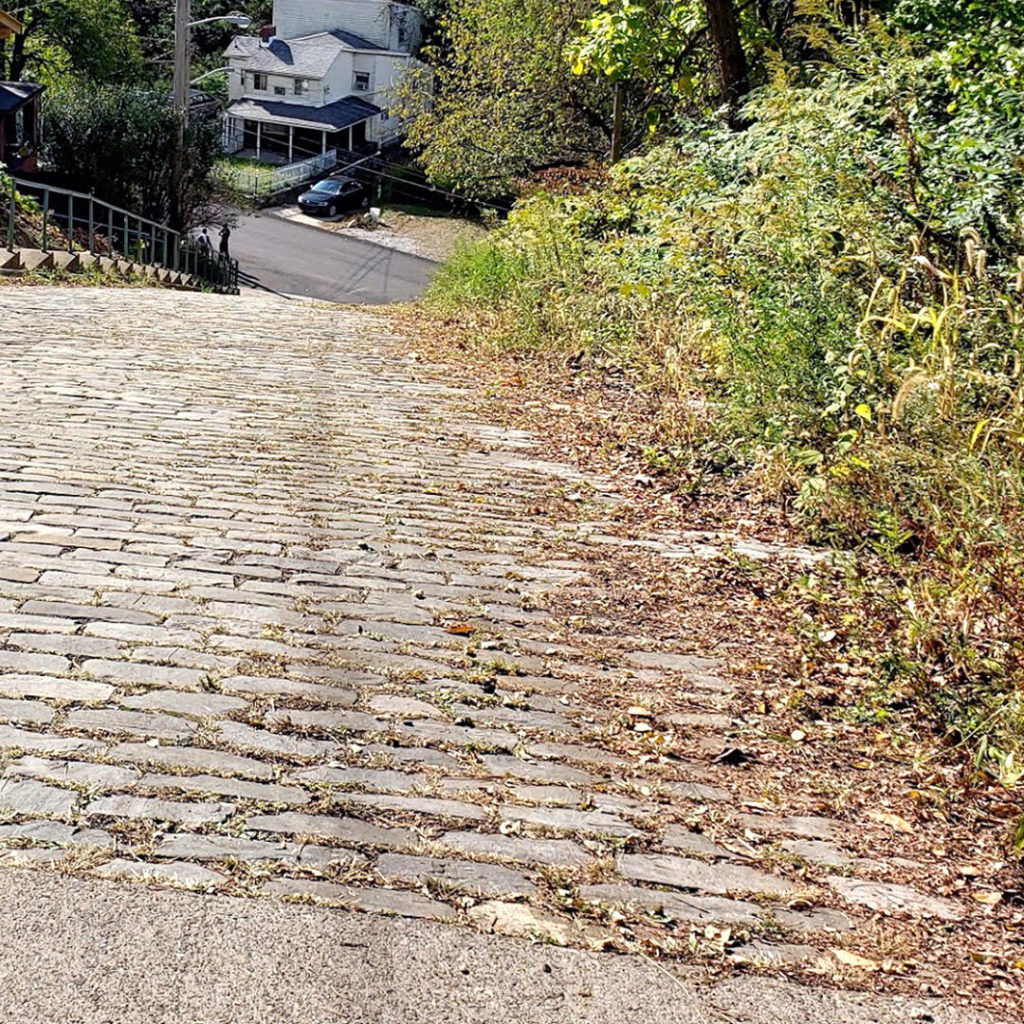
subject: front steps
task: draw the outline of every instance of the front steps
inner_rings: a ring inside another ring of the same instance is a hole
[[[174,271],[152,264],[137,263],[127,259],[97,255],[85,252],[69,252],[65,250],[54,250],[48,251],[24,248],[12,250],[0,247],[0,275],[46,274],[57,272],[68,274],[81,274],[96,273],[113,278],[147,278],[160,285],[183,290],[200,291],[205,287],[202,280],[189,273]]]

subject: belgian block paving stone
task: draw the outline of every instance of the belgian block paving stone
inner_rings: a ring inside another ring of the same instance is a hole
[[[722,924],[754,925],[763,917],[763,909],[756,903],[713,896],[687,896],[617,883],[609,884],[587,885],[579,887],[579,894],[582,899],[606,905],[636,905],[651,910],[664,911],[679,920],[695,922],[712,922]]]
[[[424,857],[396,854],[386,854],[379,856],[375,868],[383,877],[411,884],[441,883],[460,890],[487,895],[523,896],[533,894],[537,890],[525,875],[502,866],[453,859]]]
[[[315,900],[364,911],[391,914],[405,917],[452,921],[457,920],[457,913],[445,904],[416,893],[384,889],[366,889],[324,881],[310,879],[284,878],[266,883],[260,891],[266,895],[311,897]]]
[[[30,821],[16,824],[0,825],[0,841],[21,840],[64,846],[82,846],[112,849],[116,846],[113,836],[103,830],[87,828],[51,821]]]
[[[123,706],[135,709],[156,710],[199,718],[214,717],[242,710],[248,707],[247,702],[239,698],[213,693],[194,693],[175,690],[155,690],[139,695],[133,695],[120,698],[119,703]]]
[[[560,783],[571,785],[588,785],[596,780],[591,773],[552,761],[533,762],[509,755],[485,755],[479,757],[486,768],[495,776],[510,776],[526,780],[543,782]]]
[[[427,785],[428,777],[425,773],[406,773],[392,770],[328,765],[298,770],[288,774],[288,778],[299,782],[314,783],[352,787],[361,786],[374,791],[410,792]]]
[[[518,838],[497,833],[487,833],[464,831],[445,832],[438,841],[445,847],[469,856],[487,857],[515,861],[520,863],[567,867],[585,866],[594,862],[593,856],[576,844],[568,840]]]
[[[661,838],[660,845],[669,850],[687,853],[703,854],[716,859],[729,859],[735,856],[700,833],[693,832],[676,825],[667,827]]]
[[[262,815],[249,818],[244,824],[248,832],[263,832],[302,836],[307,835],[360,845],[405,848],[417,845],[417,838],[412,831],[402,828],[384,828],[353,817],[314,815],[289,812],[277,815]]]
[[[219,680],[219,688],[223,693],[258,695],[274,695],[304,698],[321,703],[348,706],[355,704],[358,698],[356,691],[290,679],[260,677],[252,676],[233,676]]]
[[[62,736],[33,732],[6,725],[0,725],[0,750],[13,748],[36,753],[65,754],[104,750],[104,744],[91,739],[67,736]]]
[[[122,682],[190,689],[200,688],[207,674],[199,670],[137,662],[124,662],[93,659],[85,661],[80,668],[85,674],[102,679],[112,679]]]
[[[224,721],[218,723],[215,735],[220,743],[237,747],[243,749],[278,756],[313,758],[328,756],[338,749],[337,742],[303,738],[256,728],[235,721]]]
[[[676,888],[718,894],[738,891],[784,895],[796,892],[799,887],[789,881],[743,865],[727,864],[710,865],[699,860],[668,855],[624,854],[618,859],[617,866],[623,877],[633,880],[672,886]]]
[[[78,802],[79,796],[75,791],[49,786],[35,780],[22,780],[7,778],[0,780],[0,809],[22,814],[69,818]]]
[[[781,817],[751,814],[737,814],[734,819],[746,829],[763,834],[782,833],[810,839],[829,840],[836,838],[842,830],[842,823],[831,819],[814,816],[789,816]]]
[[[112,747],[109,752],[113,759],[139,764],[153,764],[173,768],[211,772],[261,779],[272,779],[275,771],[271,765],[251,758],[213,749],[172,745],[152,746],[142,743],[123,743]]]
[[[18,673],[46,675],[64,675],[70,671],[71,664],[67,658],[59,655],[51,654],[0,649],[0,671]]]
[[[906,885],[868,881],[846,876],[830,876],[826,882],[845,899],[883,913],[903,913],[916,917],[934,917],[948,921],[956,921],[965,917],[965,910],[953,901],[921,893]]]
[[[479,805],[444,799],[367,793],[343,792],[336,795],[337,803],[362,806],[385,811],[397,811],[431,816],[479,821],[486,821],[490,816],[487,810]]]
[[[107,764],[49,759],[32,756],[25,756],[9,764],[5,770],[4,775],[17,775],[94,788],[119,789],[131,788],[142,774],[136,769]]]
[[[421,765],[442,768],[460,769],[460,763],[458,759],[443,751],[430,748],[395,746],[380,744],[368,744],[360,749],[367,756],[383,758],[392,763]]]
[[[191,888],[209,889],[219,887],[228,881],[227,876],[196,864],[184,862],[154,863],[121,859],[115,859],[95,869],[97,875],[105,878],[122,879],[136,879]]]
[[[233,805],[214,803],[189,803],[122,795],[96,798],[85,807],[85,815],[92,817],[106,817],[135,818],[195,825],[217,823],[226,819],[234,810]]]
[[[39,701],[24,700],[0,699],[0,721],[5,721],[35,725],[47,725],[53,718],[54,714],[52,709],[47,705]]]
[[[246,861],[276,860],[300,863],[303,851],[324,849],[283,842],[275,842],[227,836],[212,836],[193,834],[164,835],[154,852],[154,856],[167,859],[204,861],[232,859]],[[335,850],[331,852],[340,863],[362,862],[366,860],[351,851]]]
[[[299,787],[263,783],[206,775],[186,776],[159,774],[148,774],[139,778],[135,786],[139,792],[170,790],[178,790],[272,803],[296,805],[308,803],[311,795]]]
[[[176,716],[101,708],[73,711],[66,717],[66,723],[69,728],[102,733],[119,734],[175,740],[189,738],[195,731],[195,725],[191,722]]]
[[[358,732],[372,732],[387,729],[387,723],[372,715],[357,711],[311,711],[292,709],[283,709],[272,712],[266,716],[265,723],[272,727],[290,727],[305,728],[310,727],[319,729]]]
[[[505,804],[499,810],[504,821],[517,822],[564,831],[577,831],[593,834],[623,837],[638,837],[644,834],[640,830],[630,825],[617,816],[605,811],[549,807],[530,807]]]

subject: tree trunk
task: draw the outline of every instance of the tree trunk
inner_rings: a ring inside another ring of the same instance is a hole
[[[714,48],[723,100],[733,110],[749,88],[749,79],[747,63],[739,36],[738,21],[733,0],[704,0],[708,19],[708,27]]]
[[[616,81],[614,88],[613,111],[613,121],[610,162],[614,165],[620,161],[622,153],[623,111],[623,97],[624,87],[622,81]]]

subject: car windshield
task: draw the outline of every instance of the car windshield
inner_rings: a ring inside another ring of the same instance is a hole
[[[330,180],[325,180],[318,183],[313,187],[312,191],[331,193],[336,193],[340,191],[341,185],[339,182]]]

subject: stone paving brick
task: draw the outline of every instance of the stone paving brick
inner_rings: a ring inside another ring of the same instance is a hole
[[[623,759],[611,753],[598,748],[551,742],[529,744],[526,748],[526,752],[533,757],[549,759],[558,759],[562,758],[587,764],[614,767],[619,767],[625,765]]]
[[[116,795],[93,800],[85,807],[85,814],[90,817],[106,817],[135,818],[192,825],[210,824],[221,822],[233,812],[233,806],[229,804],[207,803],[189,803],[122,795]]]
[[[78,802],[78,794],[74,791],[49,786],[34,780],[22,780],[7,778],[0,780],[0,809],[28,815],[69,818]]]
[[[457,914],[451,907],[416,893],[382,889],[364,889],[336,883],[306,879],[278,879],[265,884],[260,891],[268,895],[285,896],[306,896],[319,901],[364,911],[390,914],[406,917],[451,921],[457,920]]]
[[[566,867],[580,867],[594,863],[594,857],[572,841],[517,838],[496,833],[454,831],[445,833],[438,842],[443,846],[467,855],[515,861],[522,863]]]
[[[459,760],[446,752],[430,748],[393,746],[382,744],[369,744],[360,748],[364,754],[373,757],[378,757],[397,764],[415,764],[441,768],[451,768],[457,770],[462,766]]]
[[[330,755],[337,750],[338,744],[332,741],[309,739],[256,728],[235,721],[224,721],[218,723],[215,735],[220,743],[236,747],[240,749],[278,756],[308,758],[316,758]]]
[[[289,773],[288,778],[300,782],[353,787],[359,786],[374,791],[410,792],[416,789],[421,789],[427,785],[428,775],[421,773],[407,773],[391,770],[343,766],[335,767],[329,765],[303,769]]]
[[[107,764],[49,759],[26,755],[8,765],[3,774],[23,776],[90,788],[121,789],[131,788],[142,774],[136,769],[121,767]]]
[[[20,607],[20,611],[25,614],[35,614],[72,619],[91,620],[102,620],[119,623],[134,624],[154,624],[158,621],[155,616],[141,611],[96,605],[81,605],[56,601],[30,600]]]
[[[714,894],[724,894],[741,891],[746,892],[791,895],[799,891],[800,886],[788,880],[743,865],[731,864],[710,865],[696,859],[660,854],[626,854],[619,857],[617,864],[620,874],[629,879]]]
[[[459,890],[485,895],[525,896],[536,892],[536,887],[522,873],[494,864],[487,864],[444,858],[434,858],[395,854],[383,854],[377,859],[376,870],[386,878],[412,884],[438,883]]]
[[[591,773],[552,761],[533,762],[506,755],[481,755],[480,759],[489,771],[496,776],[508,776],[533,781],[585,786],[597,780]]]
[[[6,725],[0,725],[0,749],[18,749],[28,752],[50,754],[66,754],[93,751],[101,751],[104,747],[103,743],[90,739],[33,732]]]
[[[181,769],[220,773],[224,775],[235,775],[258,779],[273,779],[274,768],[265,762],[219,750],[171,745],[152,747],[144,743],[122,743],[111,748],[109,754],[114,760],[142,764],[152,764]]]
[[[48,706],[40,701],[26,700],[14,700],[0,699],[0,721],[13,722],[34,725],[45,725],[51,722],[54,716],[53,710]]]
[[[444,715],[439,708],[425,701],[392,694],[379,694],[367,700],[367,706],[376,713],[382,715],[406,718],[440,718]]]
[[[916,917],[934,917],[948,921],[957,921],[965,916],[964,908],[950,900],[921,893],[911,887],[899,884],[876,882],[845,876],[831,876],[826,880],[832,888],[849,901],[883,913],[903,913]]]
[[[305,699],[319,703],[347,706],[355,704],[358,696],[355,691],[291,679],[245,676],[232,676],[219,680],[219,686],[222,692],[236,694],[285,696]]]
[[[200,689],[208,674],[200,670],[181,668],[138,662],[95,660],[86,660],[80,668],[85,674],[102,679],[111,679],[121,682],[136,684],[164,686],[185,689]]]
[[[0,672],[6,672],[45,675],[64,675],[70,672],[71,665],[67,658],[50,654],[18,651],[7,649],[0,649]]]
[[[476,749],[512,751],[518,745],[519,739],[513,734],[503,730],[447,725],[429,720],[414,720],[416,721],[392,723],[392,731],[413,741],[432,743],[443,743],[461,747],[468,747]]]
[[[805,817],[796,816],[778,817],[767,815],[745,814],[736,814],[733,819],[744,828],[762,834],[782,833],[810,839],[829,840],[837,838],[843,829],[842,823],[831,819],[813,816]]]
[[[314,836],[357,845],[378,846],[388,848],[412,848],[418,843],[413,831],[402,828],[386,828],[374,825],[356,818],[320,815],[310,815],[292,812],[282,814],[254,816],[245,822],[246,830],[252,832],[266,832],[297,836]]]
[[[102,830],[85,828],[53,821],[30,821],[14,824],[0,825],[0,842],[20,840],[64,846],[83,846],[113,850],[116,845],[114,837]]]
[[[376,717],[359,711],[309,711],[287,708],[269,713],[265,719],[266,726],[274,728],[313,728],[323,730],[334,730],[348,732],[373,732],[386,730],[387,724]]]
[[[0,694],[11,697],[32,697],[69,702],[107,701],[112,695],[115,688],[109,684],[83,680],[11,674],[12,675],[0,675]]]
[[[186,739],[195,732],[195,725],[191,722],[176,716],[101,708],[72,711],[65,720],[69,728],[120,735],[129,735],[174,740]]]
[[[452,800],[424,797],[395,796],[382,794],[349,792],[335,794],[335,800],[340,804],[358,805],[386,811],[402,811],[415,814],[478,821],[486,821],[491,816],[484,807]]]
[[[63,634],[25,633],[15,633],[6,637],[5,643],[9,646],[27,650],[76,656],[115,658],[119,655],[118,643],[100,638],[81,636],[72,636]]]
[[[121,859],[115,859],[94,870],[99,877],[115,879],[138,879],[188,888],[203,889],[212,889],[220,887],[228,881],[227,876],[198,865],[184,862],[154,863]]]
[[[207,775],[187,776],[160,774],[146,774],[137,781],[136,788],[141,792],[171,790],[217,795],[255,801],[296,805],[309,803],[310,794],[295,786],[279,785],[253,782]]]
[[[582,833],[623,837],[637,837],[643,835],[641,831],[625,822],[617,816],[608,812],[593,810],[588,811],[564,808],[544,807],[524,807],[506,804],[500,808],[501,818],[506,821],[523,823],[563,831],[578,831]]]
[[[667,827],[661,838],[660,845],[666,849],[676,852],[705,855],[715,859],[731,859],[734,855],[705,836],[699,833],[693,832],[676,825]]]
[[[119,703],[123,706],[135,709],[164,711],[169,713],[201,718],[222,716],[248,708],[247,702],[241,699],[217,693],[194,692],[185,692],[178,690],[155,690],[139,695],[134,695],[120,698]]]

